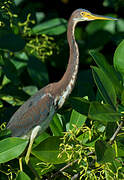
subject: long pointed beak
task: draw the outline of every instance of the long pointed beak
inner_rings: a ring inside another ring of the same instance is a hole
[[[89,19],[98,20],[119,20],[116,18],[105,16],[93,14],[92,13],[90,18],[89,16]]]

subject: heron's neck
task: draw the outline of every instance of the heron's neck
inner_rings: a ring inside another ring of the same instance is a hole
[[[74,86],[78,70],[79,58],[79,53],[77,44],[75,40],[74,34],[74,30],[76,25],[76,22],[75,22],[70,18],[68,25],[67,35],[70,51],[69,61],[67,67],[66,71],[64,75],[60,81],[59,82],[59,86],[60,98],[58,103],[58,107],[61,107],[63,104],[68,95],[70,94]]]

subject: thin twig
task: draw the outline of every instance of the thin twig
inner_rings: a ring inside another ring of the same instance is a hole
[[[72,180],[74,180],[78,178],[80,174],[78,173],[74,175],[71,179]]]
[[[71,166],[75,163],[78,162],[79,159],[78,159],[74,160],[74,161],[69,163],[58,171],[51,176],[51,178],[55,177],[57,175],[62,172],[66,169]]]
[[[74,160],[74,161],[69,163],[58,171],[51,176],[51,178],[55,177],[57,175],[62,172],[66,169],[68,168],[79,161],[79,159],[78,159]],[[94,152],[93,150],[91,153],[90,151],[87,155],[89,156],[93,154]]]
[[[116,137],[123,125],[123,121],[121,121],[119,125],[118,126],[118,127],[113,135],[110,139],[110,143],[112,144]]]
[[[74,160],[73,162],[71,162],[62,168],[54,174],[50,177],[52,178],[55,177],[57,175],[62,172],[66,169],[73,165],[74,163],[78,162],[79,159]],[[112,144],[116,137],[123,125],[123,121],[121,121],[121,122],[113,135],[110,139],[110,143]],[[77,178],[78,176],[79,178],[79,174],[75,174],[72,178],[71,180],[73,180]],[[95,153],[94,152],[93,150],[91,153],[90,151],[87,155],[89,156]]]

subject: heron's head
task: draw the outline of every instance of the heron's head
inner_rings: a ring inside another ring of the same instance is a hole
[[[73,20],[78,22],[82,21],[86,21],[99,20],[118,20],[116,18],[110,17],[99,15],[94,14],[87,10],[83,9],[76,9],[78,10],[74,11],[73,18]]]

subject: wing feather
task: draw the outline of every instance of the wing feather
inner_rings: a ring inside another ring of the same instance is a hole
[[[47,125],[52,118],[52,117],[54,113],[53,110],[51,116],[49,115],[51,112],[51,107],[52,109],[54,108],[53,103],[53,99],[51,95],[49,93],[45,94],[41,92],[39,94],[39,92],[36,94],[23,104],[14,114],[10,120],[7,126],[7,128],[11,130],[12,134],[12,136],[20,136],[27,135],[36,125],[40,125],[41,126],[41,130],[45,130],[47,126]],[[49,117],[49,121],[45,123],[45,122]],[[46,127],[42,127],[45,125],[46,125]]]

